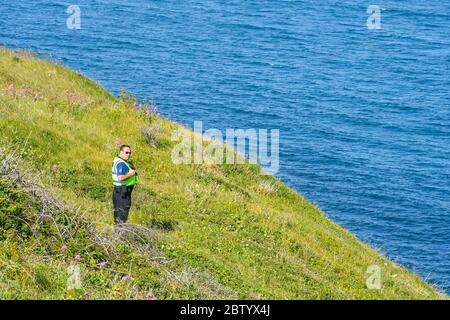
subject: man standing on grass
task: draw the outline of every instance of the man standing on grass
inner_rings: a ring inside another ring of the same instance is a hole
[[[127,221],[129,212],[131,205],[131,194],[137,181],[137,174],[134,166],[130,160],[131,154],[131,147],[128,145],[121,145],[119,156],[115,158],[112,164],[112,177],[114,188],[113,192],[114,218],[115,224],[121,224]]]

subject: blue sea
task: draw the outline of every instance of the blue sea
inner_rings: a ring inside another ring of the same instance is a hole
[[[114,93],[125,87],[142,99],[154,97],[163,116],[192,127],[195,119],[203,121],[203,128],[260,128],[280,130],[280,169],[277,176],[316,204],[332,219],[384,254],[450,293],[450,2],[440,0],[372,1],[274,1],[200,0],[170,1],[81,0],[61,1],[37,0],[19,1],[0,0],[0,43],[11,48],[26,48],[46,57],[56,59],[96,80]],[[81,29],[69,29],[66,24],[69,4],[80,7]],[[369,5],[379,5],[381,29],[368,29]]]

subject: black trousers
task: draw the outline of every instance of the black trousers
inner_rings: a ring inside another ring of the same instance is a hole
[[[115,224],[118,224],[127,222],[129,212],[131,205],[131,196],[134,186],[114,186],[113,195],[112,194],[114,209],[114,220]]]

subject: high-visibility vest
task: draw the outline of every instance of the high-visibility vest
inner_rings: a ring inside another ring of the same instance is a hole
[[[132,169],[131,168],[128,163],[119,157],[116,157],[113,162],[112,165],[112,175],[113,185],[116,186],[132,186],[136,184],[137,182],[137,175],[134,175],[124,180],[120,181],[118,178],[117,169],[117,165],[122,162],[123,163],[127,166],[128,170],[128,171]]]

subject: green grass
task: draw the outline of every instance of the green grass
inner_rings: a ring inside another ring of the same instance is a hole
[[[11,183],[11,177],[0,176],[0,298],[9,299],[86,299],[127,299],[142,298],[149,290],[160,299],[204,299],[231,298],[254,299],[438,299],[446,297],[416,275],[393,263],[330,220],[315,206],[274,177],[259,175],[260,167],[253,165],[174,165],[171,160],[171,149],[178,142],[170,140],[172,132],[181,126],[166,119],[135,110],[129,101],[115,97],[93,81],[61,65],[39,59],[28,53],[0,49],[0,142],[19,152],[24,167],[31,166],[54,198],[83,213],[80,217],[72,210],[54,209],[55,215],[74,217],[80,227],[72,239],[61,237],[55,225],[42,226],[33,234],[22,221],[34,226],[39,220],[39,199],[32,197],[24,182]],[[144,248],[135,239],[125,243],[115,242],[116,252],[112,255],[95,241],[95,232],[107,239],[113,239],[109,226],[113,225],[110,167],[119,143],[132,144],[133,159],[140,174],[140,182],[134,193],[130,222],[157,234],[156,239]],[[74,291],[66,290],[67,268],[77,253],[84,258],[79,264],[83,275],[83,287]],[[366,270],[371,264],[381,267],[382,285],[380,290],[367,289]],[[150,142],[142,131],[143,126],[159,133]],[[107,267],[102,269],[94,267],[101,261],[107,261]],[[63,218],[54,223],[62,228],[67,227]],[[66,243],[70,251],[62,253],[59,248]],[[131,281],[121,280],[124,275],[130,275]]]

